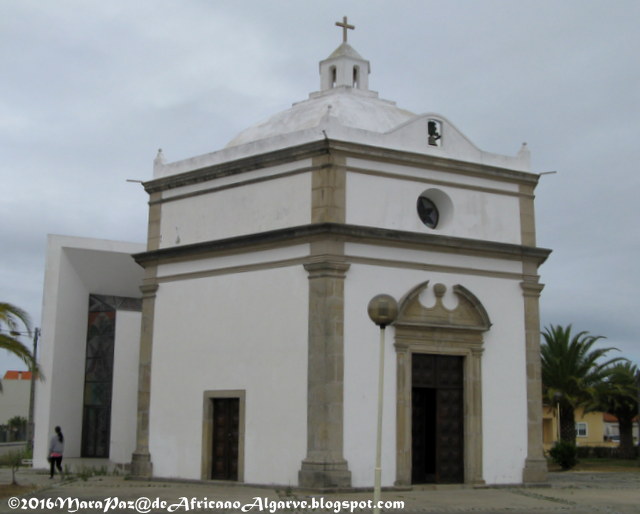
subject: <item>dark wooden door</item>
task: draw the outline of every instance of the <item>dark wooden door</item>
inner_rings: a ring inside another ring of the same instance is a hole
[[[455,356],[412,354],[412,483],[460,483],[464,481],[464,430],[463,395],[463,358]]]
[[[417,387],[412,390],[412,483],[432,483],[436,481],[436,403],[437,389]]]
[[[239,398],[217,398],[212,400],[213,404],[213,426],[212,455],[212,469],[211,478],[221,480],[238,480],[238,474],[239,422]]]

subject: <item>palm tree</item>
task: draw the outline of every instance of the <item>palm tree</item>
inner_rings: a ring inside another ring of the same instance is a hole
[[[638,368],[628,361],[616,364],[609,369],[608,376],[597,388],[597,401],[593,407],[611,414],[618,418],[620,434],[620,452],[623,457],[631,458],[635,455],[632,432],[633,428],[633,419],[638,412],[638,402],[637,398],[638,390],[637,378]]]
[[[29,370],[37,369],[34,361],[34,357],[29,349],[21,342],[16,338],[24,332],[31,336],[31,321],[29,315],[23,310],[9,303],[0,302],[0,348],[7,350],[20,358],[27,365]]]
[[[594,401],[596,384],[602,381],[608,374],[610,366],[624,359],[616,358],[602,362],[598,361],[614,348],[592,348],[595,343],[604,337],[591,335],[586,331],[571,335],[571,325],[564,327],[551,325],[543,331],[544,342],[541,346],[543,396],[550,405],[559,404],[560,418],[561,440],[575,445],[576,436],[575,423],[575,408],[586,407]]]

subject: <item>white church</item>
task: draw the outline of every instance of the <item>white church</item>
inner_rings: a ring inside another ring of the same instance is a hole
[[[143,184],[150,198],[147,245],[60,236],[49,236],[42,325],[41,364],[47,380],[37,384],[34,466],[46,466],[47,445],[54,426],[61,425],[67,439],[65,457],[102,458],[128,466],[133,476],[232,481],[319,489],[372,487],[374,478],[378,373],[378,329],[366,313],[369,300],[383,292],[396,298],[400,312],[386,332],[382,464],[383,487],[429,483],[504,484],[544,481],[539,340],[539,268],[551,251],[536,247],[533,193],[540,175],[530,172],[530,153],[524,145],[514,157],[480,151],[446,117],[433,113],[415,115],[369,89],[370,63],[347,43],[347,20],[343,20],[343,43],[320,64],[320,89],[287,110],[241,132],[219,151],[168,164],[160,151],[153,165],[153,178]]]

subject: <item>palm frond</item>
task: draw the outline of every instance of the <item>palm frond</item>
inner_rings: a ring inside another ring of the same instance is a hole
[[[30,336],[31,335],[32,325],[30,317],[26,311],[12,304],[4,302],[0,302],[0,326],[4,324],[8,327],[9,331],[20,331],[20,323]]]
[[[595,385],[606,378],[612,366],[625,360],[620,357],[602,360],[609,352],[618,350],[614,347],[600,348],[593,348],[604,337],[591,335],[586,331],[581,331],[572,335],[572,324],[565,327],[552,325],[544,329],[542,334],[544,341],[541,346],[542,380],[545,392],[551,391],[562,394],[562,402],[575,408],[587,405],[593,398],[595,394]]]
[[[35,372],[39,371],[35,358],[28,347],[24,345],[21,341],[14,336],[14,332],[26,333],[31,337],[32,331],[31,319],[27,312],[20,308],[12,304],[5,302],[0,302],[0,349],[4,349],[15,355],[19,358],[27,365],[29,370]]]
[[[18,357],[31,369],[33,362],[33,357],[31,351],[20,341],[6,334],[0,334],[0,348],[9,351]]]

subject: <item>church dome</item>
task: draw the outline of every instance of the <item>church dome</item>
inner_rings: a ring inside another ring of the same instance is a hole
[[[413,113],[396,107],[394,103],[376,98],[353,93],[342,87],[334,90],[327,94],[295,104],[289,109],[279,113],[260,123],[246,129],[239,134],[229,143],[227,147],[235,146],[275,136],[283,135],[313,128],[323,129],[326,123],[332,121],[346,127],[384,133],[415,117]]]
[[[381,133],[387,132],[416,117],[414,113],[396,107],[395,102],[379,99],[377,93],[368,89],[369,61],[365,60],[346,41],[346,36],[344,42],[326,59],[320,62],[320,91],[310,94],[307,100],[296,103],[290,108],[244,130],[227,144],[227,148],[269,138],[317,128],[319,132],[326,130],[329,124]]]
[[[323,140],[329,140],[447,158],[530,172],[530,153],[524,146],[515,157],[484,152],[476,146],[446,118],[434,112],[418,114],[397,107],[395,103],[378,97],[378,93],[369,89],[370,63],[347,43],[346,29],[354,29],[345,19],[337,25],[343,28],[343,41],[328,57],[319,63],[320,87],[318,91],[310,93],[308,98],[240,132],[222,149],[181,161],[166,163],[161,152],[154,162],[154,177],[159,178],[272,152],[280,151]]]

